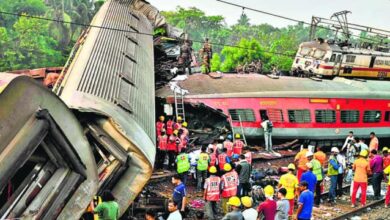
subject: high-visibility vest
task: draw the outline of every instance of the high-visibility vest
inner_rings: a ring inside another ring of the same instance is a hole
[[[337,163],[338,163],[336,158],[332,156],[329,160],[327,175],[330,176],[338,175],[338,169],[334,169],[330,162],[332,160],[333,160]]]
[[[246,161],[250,164],[252,164],[252,153],[249,151],[245,153],[245,157]]]
[[[172,120],[168,120],[166,124],[166,131],[167,135],[169,135],[173,134],[173,126],[174,122]]]
[[[229,198],[237,195],[237,188],[239,181],[237,172],[234,170],[231,171],[227,173],[222,176],[222,181],[224,185],[223,189],[222,190],[222,197],[225,198]]]
[[[233,153],[233,143],[229,141],[225,141],[224,144],[224,146],[227,150],[227,155],[228,157],[232,157]]]
[[[188,154],[184,153],[177,155],[177,173],[180,174],[186,172],[190,169],[190,165],[189,158]]]
[[[313,174],[317,177],[317,181],[319,181],[323,180],[323,175],[321,163],[318,160],[314,159],[310,162],[312,165]]]
[[[215,166],[216,165],[217,157],[215,153],[213,153],[209,155],[210,159],[209,167],[210,166]]]
[[[209,155],[206,153],[201,153],[199,156],[199,158],[197,164],[197,170],[202,171],[203,171],[207,170],[208,166],[209,159]]]
[[[177,151],[176,140],[176,136],[172,135],[171,134],[168,140],[167,149],[167,150],[172,151]]]
[[[158,136],[158,146],[160,150],[167,150],[167,145],[168,137],[165,135],[161,136]]]
[[[156,130],[157,136],[160,136],[161,135],[161,131],[163,130],[165,126],[164,122],[158,121],[156,124]]]
[[[219,201],[220,199],[220,185],[221,181],[220,177],[213,175],[210,176],[210,177],[206,179],[207,188],[206,189],[206,201]]]
[[[222,153],[218,155],[218,165],[220,170],[224,170],[224,166],[226,163],[226,159],[227,155],[224,153]]]
[[[233,145],[233,154],[236,154],[241,155],[242,151],[243,146],[244,148],[244,143],[240,140],[236,140]]]

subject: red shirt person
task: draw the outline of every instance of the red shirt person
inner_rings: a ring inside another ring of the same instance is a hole
[[[156,129],[157,137],[161,136],[161,131],[164,130],[165,130],[165,125],[164,120],[165,122],[165,118],[164,116],[160,116],[159,119],[159,120],[156,124]]]
[[[273,200],[274,190],[275,189],[271,186],[269,185],[264,188],[264,192],[266,197],[266,200],[260,204],[257,210],[259,213],[259,214],[264,216],[263,220],[274,220],[275,218],[276,213],[277,205],[276,201]]]

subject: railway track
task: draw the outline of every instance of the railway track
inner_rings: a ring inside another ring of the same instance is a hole
[[[350,218],[355,216],[359,216],[364,213],[373,209],[374,208],[384,204],[384,199],[380,200],[379,200],[372,202],[365,206],[360,208],[355,209],[341,215],[334,218],[332,219],[335,220],[341,220],[350,219]]]

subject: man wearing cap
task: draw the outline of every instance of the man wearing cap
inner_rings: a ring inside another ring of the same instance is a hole
[[[314,200],[314,193],[309,190],[308,189],[308,183],[304,181],[301,181],[299,185],[299,190],[301,191],[298,202],[298,206],[297,215],[296,219],[301,220],[309,220],[311,219],[313,206]]]
[[[335,204],[336,193],[337,185],[337,180],[339,172],[338,169],[339,169],[339,165],[337,160],[337,156],[339,152],[338,148],[337,147],[333,147],[331,150],[331,155],[328,162],[328,169],[327,174],[330,178],[331,184],[329,190],[329,197],[328,202]]]
[[[312,173],[316,176],[315,193],[315,205],[318,206],[320,205],[321,195],[321,186],[323,179],[323,169],[320,162],[316,159],[313,156],[312,152],[308,152],[306,156],[310,162],[309,163],[309,167],[312,171]]]
[[[301,177],[300,182],[302,181],[306,181],[308,184],[308,189],[312,192],[314,193],[315,191],[317,180],[317,179],[316,175],[313,174],[312,169],[313,167],[311,163],[309,161],[306,165],[308,169]]]
[[[279,181],[278,188],[284,188],[287,190],[286,199],[288,199],[290,205],[288,214],[291,216],[293,215],[294,205],[294,199],[296,194],[297,194],[296,190],[298,186],[298,180],[296,176],[292,173],[295,171],[295,165],[293,164],[289,164],[288,166],[288,170],[289,170],[287,174],[282,175]]]
[[[277,197],[278,195],[277,208],[276,213],[275,220],[288,220],[289,216],[288,214],[289,210],[289,202],[285,197],[287,193],[287,191],[285,188],[281,188],[278,190]]]
[[[366,206],[366,197],[368,181],[368,177],[367,177],[371,172],[370,166],[367,160],[368,152],[365,150],[360,152],[359,157],[354,163],[352,168],[355,172],[353,183],[353,187],[351,199],[352,204],[351,206],[352,208],[356,207],[356,195],[359,188],[361,188],[361,202],[362,206]]]
[[[182,120],[183,120],[181,116],[179,116],[177,117],[177,121],[178,122],[174,123],[173,129],[174,127],[174,130],[180,130],[182,127]]]
[[[258,212],[252,207],[252,198],[248,196],[245,196],[241,198],[241,202],[244,208],[244,212],[243,210],[242,214],[245,220],[256,220],[258,216]]]
[[[369,163],[370,163],[370,168],[372,172],[373,176],[372,177],[372,182],[374,193],[374,197],[376,200],[380,200],[381,184],[383,177],[383,158],[379,155],[375,149],[371,151],[372,157],[372,158]]]
[[[222,220],[244,220],[244,218],[240,210],[241,203],[239,198],[235,196],[232,196],[227,203],[227,205],[229,205],[231,209],[231,212],[227,213],[223,218]]]
[[[159,119],[159,120],[156,124],[156,130],[157,136],[158,138],[161,134],[161,131],[165,129],[165,124],[164,122],[165,118],[164,116],[160,116]]]
[[[259,215],[262,215],[264,220],[274,220],[275,218],[277,205],[275,201],[273,199],[274,193],[274,189],[272,186],[268,185],[264,188],[264,192],[266,199],[265,201],[261,203],[257,209],[257,210],[259,213]]]
[[[220,177],[216,176],[217,170],[215,166],[211,166],[209,169],[210,177],[205,180],[204,189],[204,198],[206,202],[206,207],[205,205],[206,210],[206,214],[210,220],[216,220],[217,218],[217,203],[220,199],[221,185],[221,181]]]
[[[221,177],[221,186],[222,190],[221,197],[222,195],[221,202],[221,203],[224,214],[226,214],[228,210],[227,207],[227,203],[229,199],[230,198],[237,195],[237,187],[239,184],[239,180],[238,175],[234,169],[233,170],[231,166],[228,162],[224,165],[224,169],[226,173]]]

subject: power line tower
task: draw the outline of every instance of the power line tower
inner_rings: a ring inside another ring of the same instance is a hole
[[[340,26],[338,28],[336,27],[334,28],[341,29],[343,33],[347,40],[349,40],[351,35],[350,31],[349,33],[348,23],[347,14],[351,13],[353,12],[345,10],[343,11],[337,12],[332,15],[330,19],[336,18],[339,23]],[[337,34],[337,32],[335,33]],[[337,35],[335,36],[337,37]]]

